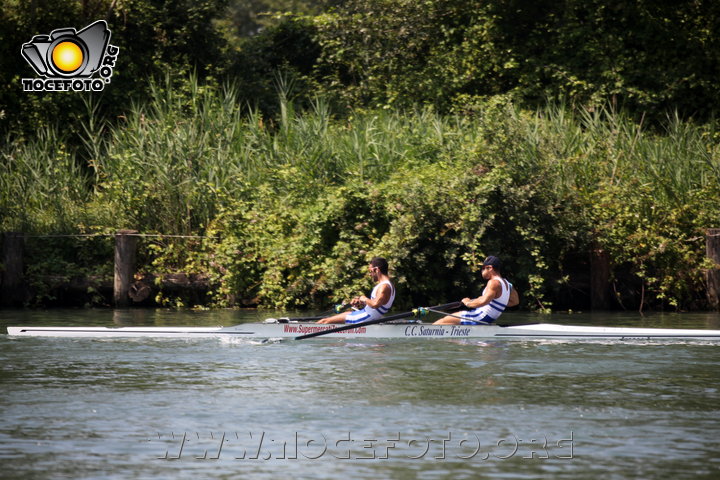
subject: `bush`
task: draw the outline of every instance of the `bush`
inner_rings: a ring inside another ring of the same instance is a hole
[[[506,96],[475,102],[466,115],[440,115],[428,109],[405,112],[357,111],[350,118],[335,119],[320,98],[311,111],[295,112],[293,103],[281,95],[278,119],[268,119],[256,112],[242,113],[232,88],[221,92],[190,80],[181,90],[169,83],[155,86],[152,104],[136,107],[122,126],[110,127],[107,135],[90,136],[88,151],[94,152],[87,177],[74,154],[64,151],[58,138],[9,144],[3,150],[2,203],[4,228],[40,232],[106,232],[129,227],[148,233],[205,235],[206,239],[155,245],[141,252],[147,268],[205,274],[212,279],[215,305],[247,304],[282,307],[321,307],[370,289],[365,272],[367,261],[374,255],[387,256],[398,284],[398,306],[414,306],[478,295],[482,286],[478,268],[486,254],[500,255],[505,261],[507,275],[521,291],[524,305],[541,310],[588,305],[587,258],[594,247],[608,251],[619,308],[702,308],[703,230],[716,224],[720,208],[715,200],[720,192],[720,144],[714,123],[699,127],[670,116],[664,131],[652,131],[611,109],[575,111],[558,104],[534,111],[520,109]]]

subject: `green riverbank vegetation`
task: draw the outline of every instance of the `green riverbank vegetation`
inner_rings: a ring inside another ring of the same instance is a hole
[[[270,17],[258,34],[239,36],[217,2],[197,2],[195,15],[181,20],[204,27],[189,35],[202,45],[208,36],[225,47],[208,51],[206,59],[176,44],[177,57],[152,55],[144,81],[123,79],[123,62],[104,95],[20,96],[0,107],[19,114],[4,122],[6,140],[0,148],[0,230],[26,233],[26,281],[35,287],[30,305],[52,304],[53,299],[41,285],[48,275],[110,278],[112,269],[112,233],[125,227],[160,236],[140,239],[139,273],[189,272],[208,279],[207,307],[249,306],[322,309],[367,289],[366,260],[377,254],[388,258],[398,289],[398,307],[434,304],[480,293],[482,258],[500,254],[526,308],[540,310],[589,308],[592,258],[607,259],[609,308],[686,310],[706,308],[704,272],[711,266],[705,255],[705,232],[720,220],[720,131],[713,115],[719,88],[700,73],[709,53],[666,53],[682,60],[688,80],[677,83],[682,66],[664,69],[669,59],[636,56],[664,26],[653,21],[657,15],[711,22],[691,16],[698,2],[636,17],[599,2],[592,16],[561,24],[551,2],[537,2],[520,16],[528,36],[521,38],[506,1],[487,2],[474,11],[465,2],[430,1],[424,15],[415,2],[352,1],[331,10],[321,1],[307,15]],[[583,65],[570,46],[584,28],[613,25],[611,32],[597,31],[581,45],[582,54],[599,61],[615,49],[615,62]],[[687,44],[718,39],[680,23],[675,34]],[[113,31],[122,50],[118,61],[129,62],[128,24]],[[645,25],[650,31],[629,28],[625,44],[615,37],[617,17],[627,26]],[[158,296],[159,304],[193,306],[188,299]],[[143,2],[129,2],[124,13],[134,18]],[[588,12],[578,4],[563,14],[577,17]],[[297,51],[283,53],[288,38]]]
[[[485,254],[501,253],[528,307],[551,308],[555,302],[581,305],[565,296],[586,296],[591,251],[601,249],[609,255],[617,301],[634,308],[640,300],[653,307],[690,308],[703,299],[704,230],[720,217],[720,138],[713,122],[699,126],[669,116],[659,133],[649,131],[620,112],[607,109],[573,111],[559,104],[528,111],[501,96],[473,106],[473,115],[440,115],[428,109],[411,111],[368,110],[336,119],[320,98],[307,110],[299,111],[281,94],[278,119],[267,119],[255,111],[243,114],[233,90],[205,89],[192,80],[188,92],[157,87],[149,104],[134,107],[121,123],[96,136],[88,126],[89,149],[95,153],[84,170],[55,130],[48,128],[32,141],[11,143],[4,148],[0,201],[4,211],[2,230],[35,233],[108,233],[129,226],[144,233],[206,236],[200,239],[144,241],[145,270],[204,273],[212,280],[214,305],[230,305],[242,298],[267,306],[290,307],[315,306],[341,300],[364,286],[363,271],[368,257],[382,254],[390,260],[405,304],[439,301],[478,289],[479,266]],[[84,246],[82,252],[102,248],[111,262],[111,247]],[[51,240],[33,239],[38,246]]]

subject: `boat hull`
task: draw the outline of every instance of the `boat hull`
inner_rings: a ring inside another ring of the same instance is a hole
[[[504,327],[496,325],[477,326],[461,325],[437,325],[418,323],[396,323],[364,326],[316,337],[321,339],[326,338],[406,338],[411,339],[456,338],[535,339],[609,339],[632,340],[667,339],[691,339],[720,341],[720,330],[640,328],[573,326],[542,323],[530,325]],[[254,338],[294,338],[301,335],[332,329],[338,325],[321,325],[314,323],[249,323],[226,327],[44,327],[31,326],[8,327],[8,334],[13,336],[69,337],[112,338],[155,337],[196,338],[219,337]]]

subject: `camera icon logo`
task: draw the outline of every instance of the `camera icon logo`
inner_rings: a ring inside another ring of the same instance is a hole
[[[72,28],[62,28],[54,30],[48,35],[35,35],[30,42],[22,45],[21,54],[38,75],[47,79],[22,79],[24,91],[98,91],[103,89],[105,84],[110,82],[119,49],[109,43],[111,33],[105,21],[99,20],[79,31]],[[101,78],[90,78],[97,72]]]

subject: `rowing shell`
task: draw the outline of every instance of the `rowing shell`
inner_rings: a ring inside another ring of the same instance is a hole
[[[608,339],[631,340],[666,339],[691,339],[720,341],[720,330],[640,328],[573,326],[543,323],[517,326],[479,325],[434,325],[415,322],[369,325],[329,334],[317,338],[407,338],[412,339],[447,338],[544,339]],[[294,338],[298,336],[331,329],[337,326],[298,322],[278,323],[267,322],[242,324],[226,327],[66,327],[16,326],[6,327],[10,336],[122,338],[129,337],[168,337],[191,338],[217,337],[264,338]]]

